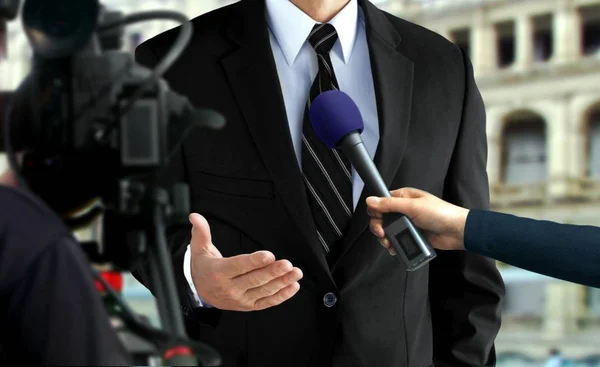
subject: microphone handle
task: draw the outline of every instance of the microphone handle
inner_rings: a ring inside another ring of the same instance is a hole
[[[414,225],[409,217],[401,213],[387,213],[383,215],[383,225],[385,236],[396,253],[396,257],[405,267],[407,271],[416,271],[424,266],[436,257],[435,251],[420,232]],[[359,133],[355,131],[345,136],[338,145],[349,158],[353,166],[368,188],[373,191],[376,196],[383,197],[390,197],[391,195],[376,166],[370,157],[366,149]]]
[[[340,140],[339,146],[342,150],[349,158],[353,166],[368,188],[372,189],[376,196],[383,197],[390,197],[391,195],[377,168],[368,153],[365,147],[359,132],[352,132]]]

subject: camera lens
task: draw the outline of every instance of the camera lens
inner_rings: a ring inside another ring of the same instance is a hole
[[[78,31],[80,26],[79,15],[79,10],[77,6],[72,6],[72,4],[58,3],[44,4],[46,5],[42,8],[41,31],[51,37],[62,38],[66,38],[71,36]]]
[[[99,17],[100,7],[98,0],[57,0],[53,1],[43,0],[27,0],[24,5],[23,12],[23,26],[35,54],[43,58],[52,59],[67,57],[77,52],[87,44],[95,31]]]

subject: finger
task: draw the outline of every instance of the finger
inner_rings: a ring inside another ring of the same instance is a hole
[[[225,258],[223,261],[221,270],[228,280],[239,276],[264,267],[275,262],[275,257],[270,251],[258,251],[251,254],[246,254]]]
[[[274,295],[257,300],[254,304],[254,310],[262,310],[271,307],[276,306],[286,301],[295,295],[299,291],[300,287],[299,283],[296,282],[282,289]]]
[[[379,243],[389,251],[390,249],[393,250],[393,248],[390,243],[388,239],[384,237],[382,238],[378,238]]]
[[[395,256],[396,254],[394,247],[392,247],[389,241],[385,238],[379,240],[380,244],[386,249],[391,256]]]
[[[372,210],[367,209],[367,211],[368,215],[372,218],[380,219],[382,218],[382,214],[379,212]]]
[[[378,219],[371,219],[370,224],[370,229],[372,233],[376,236],[380,238],[384,237],[385,233],[382,224],[382,220]]]
[[[259,299],[271,296],[283,289],[294,283],[299,281],[303,276],[302,271],[298,268],[294,268],[291,272],[272,280],[266,284],[260,287],[251,289],[246,292],[246,297],[254,302]]]
[[[429,195],[429,193],[425,191],[415,188],[409,187],[406,187],[391,191],[390,190],[390,194],[394,197],[409,198],[419,198],[424,196]]]
[[[415,199],[396,197],[386,197],[382,198],[374,197],[368,197],[367,200],[368,211],[383,213],[402,213],[410,216],[410,211],[412,207],[413,203]]]
[[[197,253],[213,254],[212,235],[211,237],[210,227],[208,223],[204,217],[196,213],[192,213],[189,217],[189,220],[192,225],[192,235],[190,243],[193,251]]]
[[[232,279],[232,286],[243,290],[247,290],[260,287],[292,271],[294,268],[288,260],[279,260],[268,265],[251,271],[238,276]]]

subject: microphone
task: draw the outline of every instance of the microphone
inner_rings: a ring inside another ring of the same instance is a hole
[[[312,126],[316,133],[326,146],[333,148],[339,147],[349,158],[353,166],[365,183],[378,197],[391,197],[391,194],[366,149],[360,135],[364,129],[363,119],[357,106],[349,96],[341,91],[331,90],[322,93],[315,98],[311,104],[309,111],[309,118]],[[422,267],[436,257],[436,253],[410,219],[402,213],[386,213],[383,217],[383,226],[386,237],[394,249],[398,258],[405,266],[407,271],[414,271]]]

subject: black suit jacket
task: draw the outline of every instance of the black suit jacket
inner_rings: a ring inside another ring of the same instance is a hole
[[[284,304],[263,311],[250,313],[192,310],[182,269],[189,227],[171,238],[174,267],[178,273],[181,299],[190,333],[220,349],[228,366],[383,366],[404,367],[489,366],[495,365],[494,340],[500,326],[500,305],[504,286],[492,260],[465,253],[442,253],[430,265],[410,274],[378,244],[368,227],[365,198],[371,193],[365,189],[357,207],[339,259],[330,270],[317,237],[304,186],[291,141],[280,85],[269,41],[264,0],[244,0],[191,20],[195,28],[191,44],[165,77],[173,89],[188,96],[194,105],[211,107],[225,114],[228,126],[219,132],[197,130],[188,137],[177,160],[163,177],[172,180],[185,180],[192,186],[192,209],[208,217],[214,242],[225,257],[265,249],[303,269],[300,292]],[[374,160],[389,188],[412,186],[426,190],[465,207],[484,208],[488,207],[487,154],[484,105],[473,79],[471,64],[461,50],[437,34],[386,13],[366,1],[360,1],[365,17],[379,116],[381,137]],[[150,40],[136,50],[137,61],[149,66],[155,65],[173,43],[178,31],[173,29]],[[324,306],[323,296],[333,291],[339,299],[333,308]],[[143,268],[136,274],[146,285],[150,282]]]

